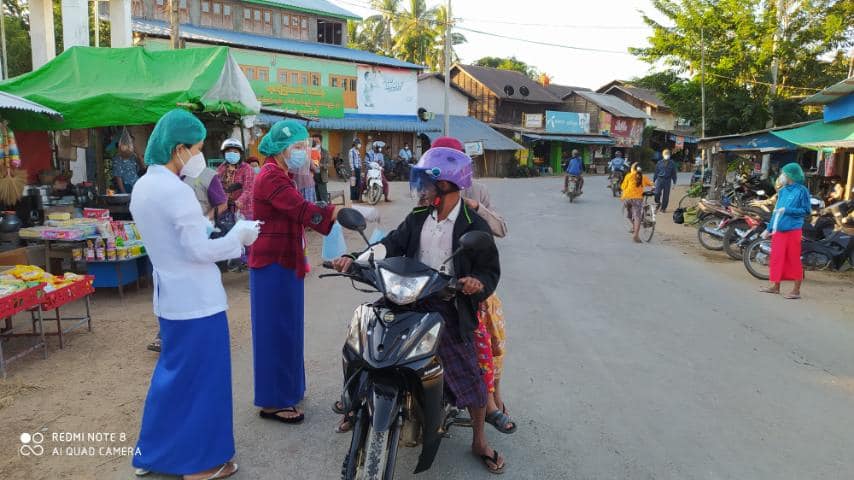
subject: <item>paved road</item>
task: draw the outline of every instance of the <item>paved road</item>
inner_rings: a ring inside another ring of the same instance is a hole
[[[509,437],[490,429],[492,444],[508,457],[507,479],[854,479],[854,414],[854,319],[807,303],[786,302],[779,298],[755,293],[755,282],[712,269],[702,260],[661,244],[635,246],[621,228],[617,203],[605,188],[603,178],[591,178],[579,203],[571,205],[558,193],[559,179],[499,180],[488,182],[495,202],[509,220],[510,236],[500,242],[503,275],[499,291],[505,303],[509,338],[505,388],[508,405],[521,427]],[[306,424],[294,428],[259,420],[251,404],[251,348],[242,348],[234,356],[236,432],[242,479],[334,479],[338,474],[349,437],[332,433],[336,418],[328,408],[340,388],[340,349],[354,304],[365,298],[343,281],[310,279],[307,285],[307,362],[309,381]],[[444,443],[432,471],[411,476],[417,451],[405,450],[398,464],[398,478],[443,479],[492,479],[468,451],[470,431],[458,430]],[[404,215],[400,194],[395,204],[384,208],[384,223],[391,225]]]

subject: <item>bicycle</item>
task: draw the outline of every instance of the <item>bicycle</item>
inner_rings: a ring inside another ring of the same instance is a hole
[[[649,243],[654,235],[656,221],[655,212],[655,207],[651,204],[649,199],[654,196],[654,191],[648,191],[643,193],[643,201],[641,227],[639,235],[642,240]],[[634,226],[631,214],[626,203],[624,202],[621,210],[623,219],[628,227],[630,233],[634,233]]]

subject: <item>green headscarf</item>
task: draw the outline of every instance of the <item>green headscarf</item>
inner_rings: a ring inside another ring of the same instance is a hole
[[[280,153],[292,145],[300,141],[305,141],[308,137],[308,132],[304,125],[295,120],[287,119],[275,123],[267,134],[262,139],[258,147],[259,152],[266,156],[273,156]]]
[[[206,129],[200,120],[186,110],[176,109],[165,114],[157,123],[149,139],[145,154],[145,164],[150,165],[165,165],[170,161],[175,147],[181,144],[194,145],[205,139],[206,135]]]
[[[789,163],[782,167],[782,173],[786,173],[787,178],[796,183],[803,184],[805,181],[805,177],[802,168],[799,164],[795,163]]]

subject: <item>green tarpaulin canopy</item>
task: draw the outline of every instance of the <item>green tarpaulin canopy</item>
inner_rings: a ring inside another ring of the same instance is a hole
[[[54,109],[64,116],[64,122],[46,118],[18,118],[15,112],[4,114],[18,130],[54,130],[77,129],[124,125],[154,124],[165,113],[177,107],[191,105],[198,111],[225,112],[240,115],[253,115],[259,113],[260,105],[247,79],[226,47],[200,48],[150,52],[141,47],[116,49],[108,48],[75,47],[69,49],[37,70],[0,83],[0,91],[11,93]]]
[[[851,120],[827,123],[823,122],[818,122],[789,130],[775,131],[770,133],[789,142],[802,146],[812,148],[854,148],[854,119]]]

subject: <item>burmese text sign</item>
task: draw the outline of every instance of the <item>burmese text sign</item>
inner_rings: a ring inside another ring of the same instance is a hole
[[[343,118],[344,112],[343,90],[339,88],[309,86],[305,85],[292,85],[260,81],[251,81],[252,88],[262,106],[288,111],[295,111],[304,115],[321,118]]]

